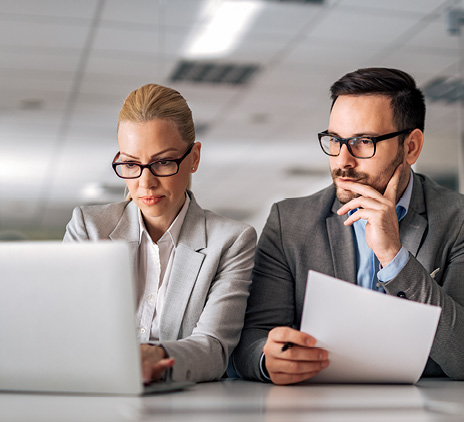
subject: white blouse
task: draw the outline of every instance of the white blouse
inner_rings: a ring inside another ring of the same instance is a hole
[[[140,237],[138,251],[138,278],[136,282],[137,304],[137,312],[136,319],[138,330],[138,339],[140,343],[145,343],[159,340],[159,322],[163,309],[166,290],[168,285],[174,259],[179,235],[190,203],[190,199],[187,194],[185,202],[176,218],[168,229],[159,240],[158,243],[153,242],[145,226],[140,210],[139,209],[140,232]]]

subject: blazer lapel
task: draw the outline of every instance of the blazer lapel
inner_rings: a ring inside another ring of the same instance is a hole
[[[410,203],[407,214],[400,223],[400,238],[403,247],[410,252],[413,256],[417,256],[419,248],[427,227],[427,220],[424,216],[426,211],[422,186],[420,179],[414,174],[413,190],[412,193]]]
[[[344,222],[347,218],[347,216],[338,216],[337,211],[341,205],[337,199],[335,199],[332,208],[332,213],[326,220],[326,224],[330,248],[334,270],[334,276],[339,279],[353,283],[356,283],[356,260],[354,248],[354,240],[351,227],[344,226]]]
[[[138,257],[137,253],[140,235],[138,208],[132,200],[126,207],[118,223],[111,234],[109,236],[112,241],[123,241],[127,243],[129,247],[133,273],[135,281],[138,270]]]
[[[201,252],[206,246],[206,219],[203,210],[198,206],[192,193],[188,191],[191,201],[180,233],[168,286],[166,292],[164,310],[160,322],[160,341],[169,340],[176,340],[180,331],[190,297],[205,257]]]

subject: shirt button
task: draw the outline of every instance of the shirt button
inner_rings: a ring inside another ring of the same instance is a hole
[[[141,328],[140,329],[140,333],[145,334],[146,333],[146,329],[143,327]]]
[[[402,298],[406,298],[406,296],[405,292],[401,291],[397,293],[397,297]]]
[[[151,302],[153,300],[153,296],[154,295],[150,294],[148,295],[147,296],[147,300]]]

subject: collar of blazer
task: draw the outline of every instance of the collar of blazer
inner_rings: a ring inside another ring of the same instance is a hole
[[[327,189],[327,194],[330,195],[332,201],[331,212],[326,219],[326,226],[330,249],[332,257],[334,276],[340,279],[356,283],[356,258],[354,246],[353,235],[351,228],[344,227],[344,222],[348,217],[347,215],[339,216],[336,211],[342,206],[336,196],[335,188],[333,185]]]
[[[186,323],[196,316],[196,308],[188,310],[193,290],[199,285],[206,281],[209,289],[210,278],[201,277],[200,283],[198,279],[205,257],[202,251],[206,246],[206,218],[204,210],[198,205],[192,192],[187,190],[191,201],[180,232],[170,279],[165,298],[165,303],[172,305],[166,307],[160,319],[160,341],[176,340],[186,335],[190,335],[190,332],[184,332]]]
[[[417,256],[419,248],[422,242],[423,237],[427,228],[428,222],[426,215],[426,188],[423,182],[422,176],[413,173],[414,178],[411,199],[408,212],[404,218],[400,221],[400,238],[403,247],[410,252],[413,256]]]
[[[197,203],[193,193],[189,190],[186,191],[189,196],[191,201],[178,239],[178,244],[182,244],[196,251],[206,248],[206,219],[204,211]]]

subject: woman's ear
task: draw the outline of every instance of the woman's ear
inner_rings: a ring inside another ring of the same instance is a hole
[[[407,164],[412,165],[416,162],[420,154],[423,145],[424,137],[423,132],[419,129],[414,129],[404,141],[404,145],[405,159]]]
[[[195,144],[193,148],[191,153],[193,158],[192,161],[191,171],[194,172],[198,169],[200,161],[201,149],[201,143],[199,142],[195,142]]]

